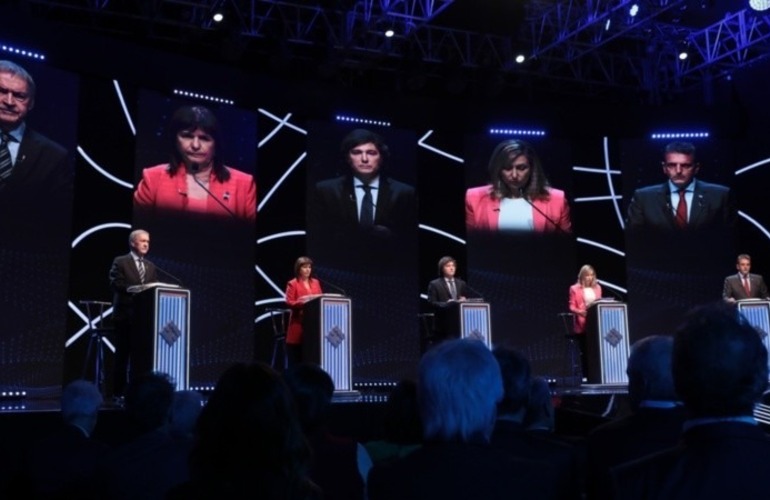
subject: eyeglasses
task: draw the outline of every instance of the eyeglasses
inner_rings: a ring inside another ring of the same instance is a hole
[[[15,92],[9,89],[4,88],[0,87],[0,94],[5,100],[5,96],[10,96],[13,101],[21,103],[28,101],[30,97],[28,93],[19,92]]]
[[[669,169],[675,169],[679,167],[685,170],[689,170],[694,168],[697,165],[693,163],[684,163],[668,162],[664,162],[662,167]]]

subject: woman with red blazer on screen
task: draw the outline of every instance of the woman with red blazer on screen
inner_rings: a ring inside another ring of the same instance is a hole
[[[564,191],[550,187],[539,158],[532,146],[522,140],[506,140],[497,145],[493,152],[488,165],[490,184],[468,189],[465,198],[466,227],[468,231],[518,231],[571,233],[570,211]]]
[[[583,265],[579,271],[577,283],[571,286],[569,290],[569,309],[574,315],[574,333],[579,334],[585,333],[586,320],[588,307],[594,302],[602,297],[602,290],[600,285],[598,284],[595,271],[593,267],[589,265]]]
[[[323,293],[320,281],[312,276],[312,261],[309,257],[303,256],[295,260],[294,269],[295,278],[289,281],[286,286],[285,299],[286,303],[291,310],[290,318],[286,338],[287,348],[291,363],[301,362],[301,349],[303,330],[303,312],[306,301]]]

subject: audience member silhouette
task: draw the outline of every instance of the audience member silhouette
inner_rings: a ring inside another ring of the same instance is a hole
[[[105,458],[99,474],[104,483],[103,498],[112,499],[164,499],[168,490],[188,479],[187,461],[192,445],[191,439],[170,435],[169,422],[174,393],[174,385],[167,374],[151,372],[140,375],[129,382],[125,399],[125,411],[133,438],[111,451]]]
[[[551,390],[547,381],[540,377],[533,377],[530,382],[529,393],[529,399],[527,403],[524,419],[524,426],[527,431],[538,433],[544,435],[552,435],[555,431],[555,410],[552,397]]]
[[[589,496],[593,498],[606,498],[609,494],[610,479],[609,471],[613,467],[674,446],[678,443],[685,418],[685,412],[675,393],[672,370],[673,336],[653,335],[637,341],[632,347],[628,362],[627,371],[629,382],[628,390],[631,414],[595,428],[586,438],[588,486]]]
[[[768,494],[767,479],[770,475],[770,439],[753,418],[753,410],[768,385],[768,355],[757,331],[734,309],[725,304],[703,306],[690,313],[675,335],[673,350],[673,370],[674,386],[688,413],[688,420],[684,423],[681,445],[618,467],[611,471],[615,498],[684,498],[701,500],[733,498],[766,498]]]
[[[418,398],[423,425],[425,444],[402,459],[389,464],[375,465],[369,475],[368,492],[370,500],[391,499],[423,499],[427,498],[456,499],[482,498],[487,500],[500,499],[555,498],[551,479],[553,471],[549,464],[516,458],[507,451],[491,447],[488,442],[494,427],[497,404],[504,392],[499,367],[491,353],[482,342],[468,339],[455,339],[438,344],[424,355],[419,364]]]
[[[168,499],[267,499],[314,500],[322,498],[321,490],[309,479],[310,451],[309,446],[303,435],[290,392],[279,374],[266,364],[258,363],[239,363],[230,367],[222,374],[198,419],[196,430],[196,443],[190,456],[190,481],[172,491]]]
[[[328,422],[334,388],[334,383],[330,375],[317,365],[308,363],[301,363],[291,367],[283,375],[293,396],[301,425],[312,451],[310,477],[321,489],[325,500],[364,499],[365,480],[371,467],[371,460],[363,446],[350,438],[331,434],[328,428]]]
[[[174,393],[170,415],[169,424],[169,432],[174,436],[185,437],[189,439],[193,439],[195,425],[203,407],[203,397],[201,393],[191,390],[182,390]]]
[[[417,384],[411,380],[405,379],[398,382],[389,395],[385,406],[383,420],[382,439],[366,442],[365,446],[374,464],[388,463],[405,456],[421,446],[422,440],[422,423],[420,418],[417,397]]]
[[[544,461],[552,465],[553,469],[551,480],[558,491],[558,498],[580,498],[580,489],[577,454],[569,445],[527,431],[524,425],[531,388],[531,367],[529,362],[521,353],[507,348],[499,347],[494,350],[493,354],[499,365],[503,383],[503,396],[497,407],[497,418],[491,440],[492,445],[509,452],[519,458]]]
[[[64,388],[61,398],[61,413],[64,424],[51,434],[33,444],[26,454],[24,484],[27,494],[22,497],[41,499],[64,499],[71,498],[86,499],[97,498],[96,473],[97,465],[109,449],[107,445],[90,438],[97,422],[99,408],[102,404],[102,397],[97,388],[91,381],[75,380]]]

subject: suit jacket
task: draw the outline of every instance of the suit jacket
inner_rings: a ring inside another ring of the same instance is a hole
[[[461,443],[428,443],[395,462],[376,465],[371,469],[367,483],[368,499],[373,500],[391,499],[406,500],[441,499],[445,500],[462,499],[545,499],[558,498],[553,482],[553,466],[547,462],[533,461],[517,458],[512,453],[486,445]]]
[[[139,273],[131,253],[116,257],[113,261],[109,274],[110,283],[110,287],[113,292],[113,319],[116,321],[124,321],[129,319],[133,311],[132,307],[133,301],[133,297],[131,293],[127,292],[127,288],[141,284]],[[145,271],[145,283],[150,283],[158,281],[157,276],[157,270],[154,264],[146,259],[144,259]]]
[[[770,439],[759,426],[738,422],[722,422],[696,426],[684,432],[682,445],[612,469],[613,487],[616,499],[678,499],[721,500],[726,498],[747,499],[768,497],[767,479],[770,475]]]
[[[446,307],[449,300],[451,300],[451,294],[448,285],[443,277],[441,277],[430,281],[427,294],[429,302],[435,307]],[[467,297],[468,286],[462,279],[455,277],[454,279],[456,291],[458,297]]]
[[[768,298],[768,290],[764,280],[761,275],[749,273],[750,294],[747,295],[743,286],[743,282],[740,273],[738,273],[725,278],[723,289],[723,299],[731,298],[737,300],[752,298],[759,298],[764,299]]]
[[[138,208],[153,208],[157,210],[183,211],[188,210],[187,186],[187,173],[185,165],[180,166],[173,177],[169,176],[167,163],[143,169],[142,178],[134,194],[134,202]],[[240,219],[255,220],[257,205],[256,185],[253,176],[235,169],[227,167],[231,177],[225,182],[217,181],[212,170],[210,175],[208,188],[211,193],[207,198],[205,213],[229,217],[232,216],[228,210]],[[222,205],[226,206],[227,210]]]
[[[303,297],[323,293],[319,279],[310,278],[310,288],[309,290],[296,278],[291,280],[287,283],[285,297],[286,302],[291,311],[286,337],[287,344],[301,344],[303,331],[303,313],[305,302],[300,299]]]
[[[669,182],[661,184],[645,187],[636,190],[628,207],[628,217],[627,224],[629,228],[638,228],[643,227],[661,230],[672,230],[679,229],[675,221],[674,208],[672,207]],[[696,179],[687,229],[701,229],[711,227],[725,227],[731,225],[734,217],[729,188],[721,185],[708,183]]]
[[[584,333],[587,317],[577,313],[586,311],[587,308],[583,294],[583,287],[578,283],[570,286],[569,293],[569,308],[571,312],[575,313],[574,318],[574,333]],[[600,285],[597,283],[592,287],[596,296],[596,300],[602,298],[602,290]]]
[[[499,226],[499,214],[501,200],[491,196],[491,186],[487,185],[468,189],[465,198],[465,207],[466,227],[467,231],[497,231]],[[571,232],[570,212],[564,191],[548,187],[549,198],[532,200],[534,232]]]
[[[15,245],[18,239],[29,239],[41,243],[48,249],[58,245],[59,240],[65,244],[69,241],[69,234],[71,223],[74,167],[63,147],[42,135],[27,127],[22,138],[14,166],[10,176],[4,183],[0,183],[0,213],[15,215],[0,219],[0,229],[14,238],[4,238],[6,244]]]

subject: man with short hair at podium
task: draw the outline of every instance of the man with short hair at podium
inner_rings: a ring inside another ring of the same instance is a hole
[[[466,300],[467,284],[461,279],[456,277],[456,260],[450,256],[443,256],[438,263],[438,277],[430,282],[428,287],[427,298],[433,309],[434,314],[433,329],[423,342],[422,351],[427,350],[430,346],[451,336],[459,336],[459,328],[457,316],[449,311],[459,303]]]
[[[113,397],[122,399],[129,376],[129,363],[133,316],[133,295],[127,291],[129,287],[157,281],[157,273],[155,265],[145,258],[149,250],[150,236],[146,230],[136,229],[129,234],[130,253],[114,258],[109,274],[110,287],[113,292],[113,322],[115,329],[115,345],[116,349],[113,384]]]
[[[768,299],[768,289],[762,276],[757,274],[750,273],[751,265],[751,257],[747,254],[741,254],[737,257],[736,264],[737,274],[732,275],[725,278],[723,290],[723,299],[728,302],[734,302],[738,300],[755,298],[760,299]]]

